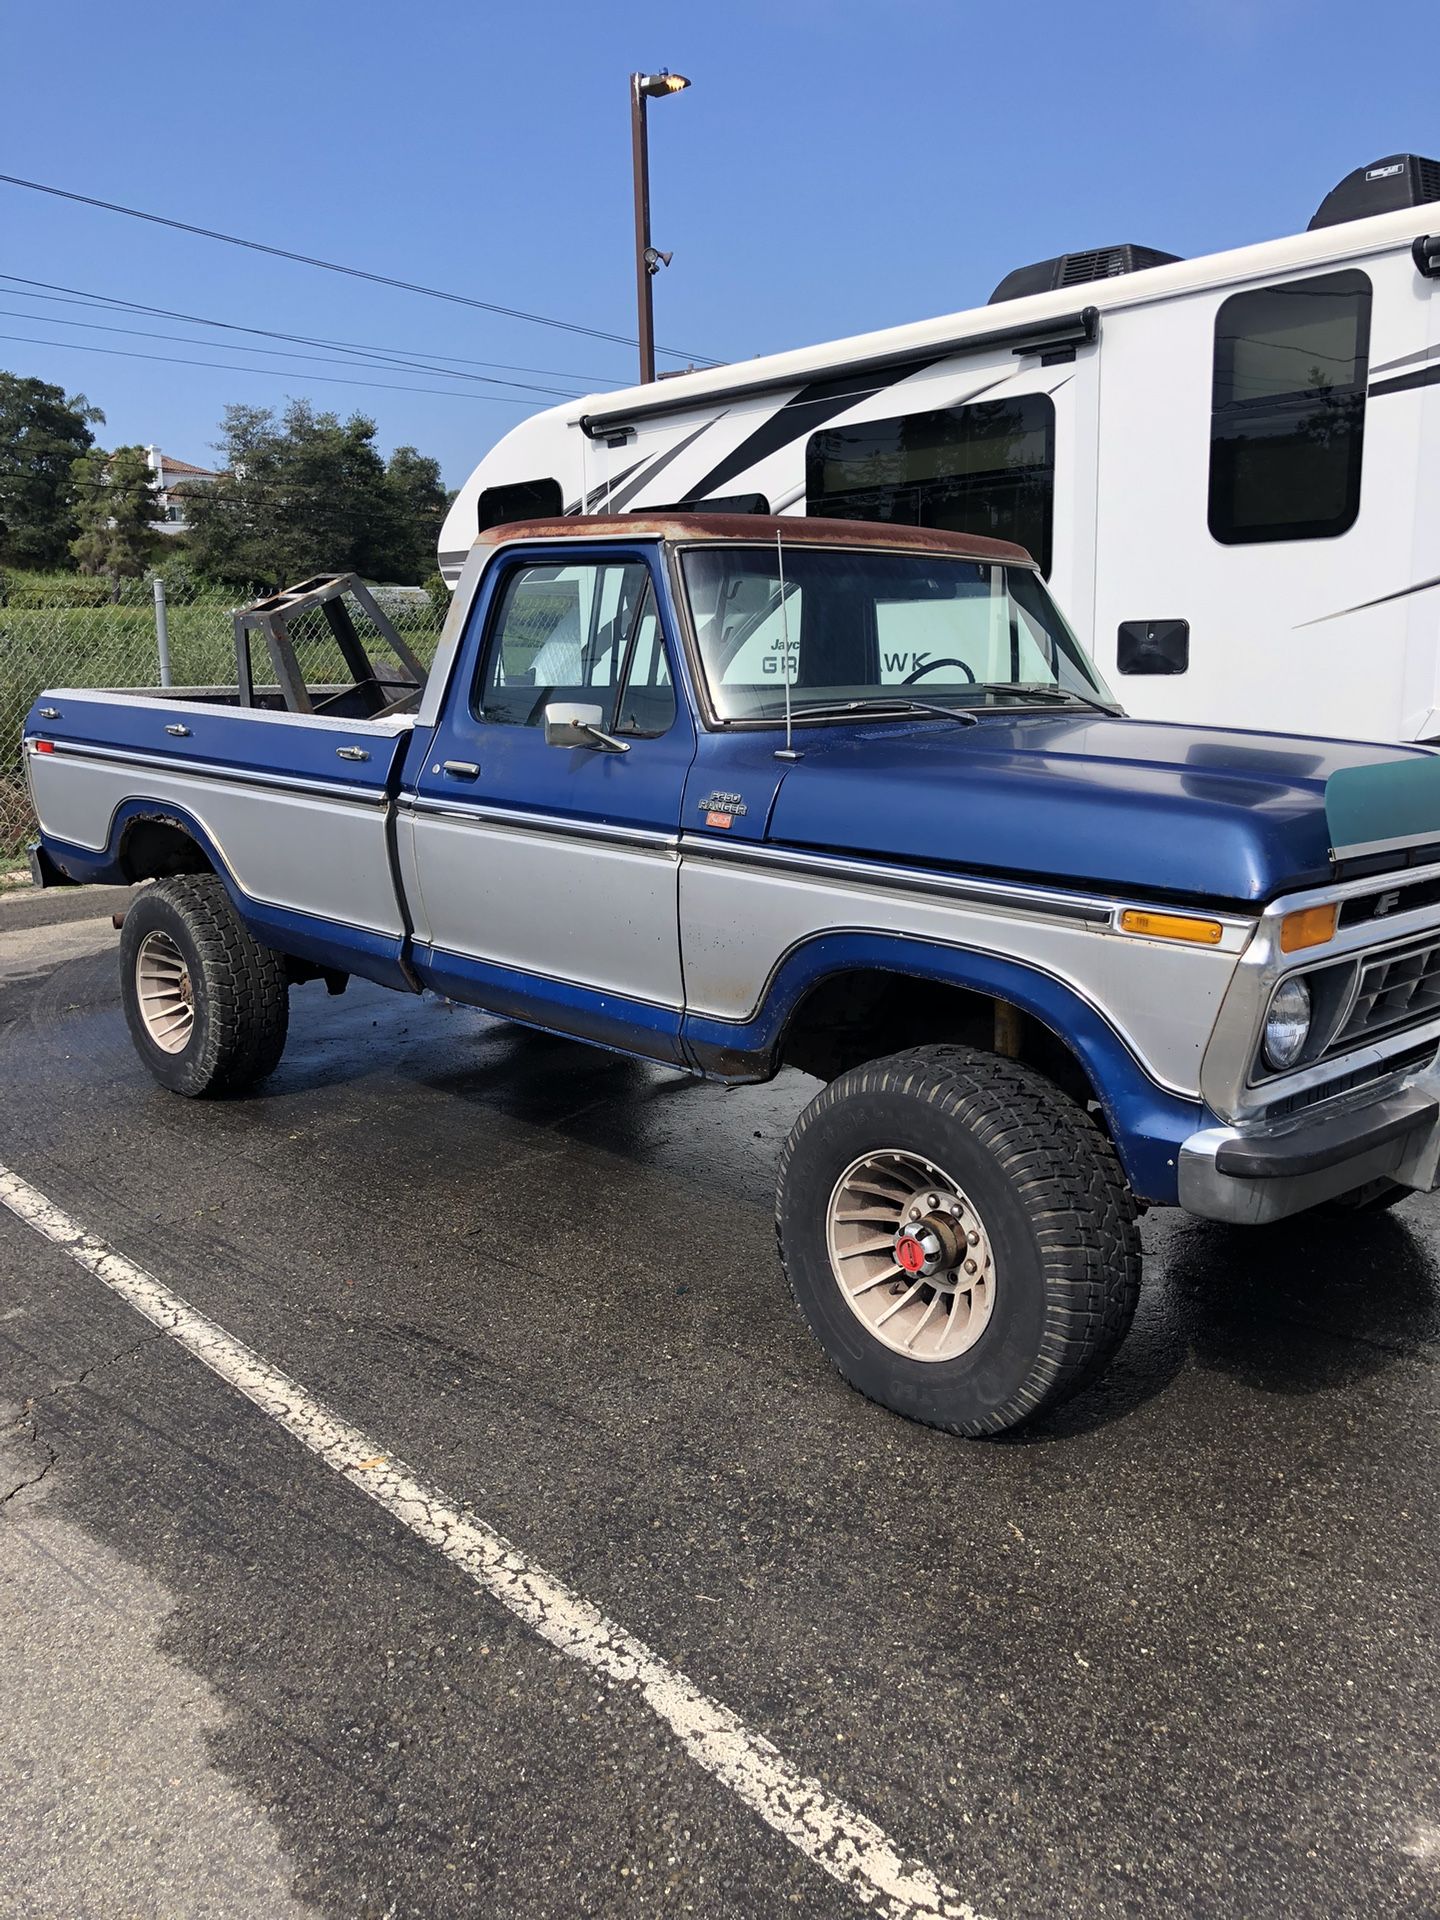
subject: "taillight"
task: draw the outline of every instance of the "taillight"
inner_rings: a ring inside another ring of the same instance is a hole
[[[32,751],[37,754],[52,754],[55,750],[53,741],[38,739],[31,742]]]

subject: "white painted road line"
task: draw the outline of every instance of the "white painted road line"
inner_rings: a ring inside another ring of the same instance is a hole
[[[879,1826],[797,1768],[727,1707],[703,1694],[688,1677],[541,1567],[481,1520],[462,1514],[443,1492],[416,1477],[378,1442],[330,1411],[301,1387],[145,1271],[90,1234],[20,1177],[0,1166],[0,1204],[60,1249],[426,1543],[430,1544],[551,1646],[636,1695],[671,1729],[689,1755],[772,1828],[869,1907],[892,1920],[982,1920],[973,1906],[916,1861],[906,1861]]]

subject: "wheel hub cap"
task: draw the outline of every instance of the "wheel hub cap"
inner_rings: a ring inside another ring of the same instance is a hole
[[[948,1222],[936,1216],[919,1223],[904,1226],[897,1231],[894,1240],[895,1262],[909,1275],[927,1278],[954,1265],[956,1244]]]
[[[135,986],[141,1017],[149,1038],[162,1051],[173,1054],[185,1051],[194,1030],[194,991],[186,962],[170,935],[157,928],[146,935],[138,950],[135,963]]]
[[[963,1188],[934,1163],[901,1149],[868,1154],[850,1165],[835,1184],[827,1212],[827,1241],[832,1271],[846,1303],[879,1342],[910,1358],[925,1361],[951,1360],[972,1346],[986,1328],[993,1308],[996,1282],[993,1255],[983,1222]]]

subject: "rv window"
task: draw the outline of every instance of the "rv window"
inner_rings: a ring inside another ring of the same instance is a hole
[[[559,482],[546,478],[485,489],[479,496],[477,504],[477,531],[482,533],[492,527],[520,521],[557,517],[563,515],[563,495]]]
[[[816,432],[807,447],[807,514],[924,526],[1008,539],[1025,547],[1047,575],[1051,564],[1054,476],[1054,404],[1047,394],[1028,394]]]
[[[1332,537],[1344,533],[1358,516],[1372,284],[1363,272],[1348,270],[1236,294],[1222,303],[1216,318],[1213,376],[1208,519],[1213,537],[1226,544]]]

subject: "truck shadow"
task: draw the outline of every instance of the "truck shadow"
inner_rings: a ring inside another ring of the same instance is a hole
[[[1152,1216],[1146,1224],[1147,1259],[1141,1303],[1132,1332],[1105,1378],[1051,1418],[1015,1436],[1021,1443],[1069,1438],[1126,1416],[1160,1394],[1186,1369],[1221,1375],[1255,1393],[1300,1397],[1344,1388],[1385,1372],[1403,1360],[1424,1354],[1440,1340],[1440,1271],[1422,1201],[1413,1201],[1400,1212],[1351,1216],[1311,1215],[1260,1229],[1235,1228],[1173,1216]]]
[[[1144,1221],[1145,1277],[1135,1325],[1106,1375],[1068,1406],[1012,1437],[1016,1446],[1066,1439],[1124,1420],[1165,1392],[1187,1370],[1224,1376],[1253,1392],[1282,1396],[1312,1395],[1354,1384],[1440,1343],[1440,1259],[1433,1250],[1436,1203],[1416,1198],[1394,1213],[1304,1216],[1267,1228],[1242,1230],[1157,1211]],[[740,1211],[763,1210],[757,1256],[769,1257],[769,1199],[776,1155],[790,1125],[819,1084],[794,1073],[766,1085],[729,1090],[534,1030],[487,1019],[441,1061],[411,1062],[408,1070],[458,1105],[550,1132],[574,1147],[601,1152],[677,1178],[685,1189],[695,1241],[709,1250],[735,1244]],[[788,1311],[777,1267],[775,1312]],[[724,1296],[726,1274],[710,1274],[714,1294]],[[628,1204],[619,1187],[611,1195],[618,1216]]]

